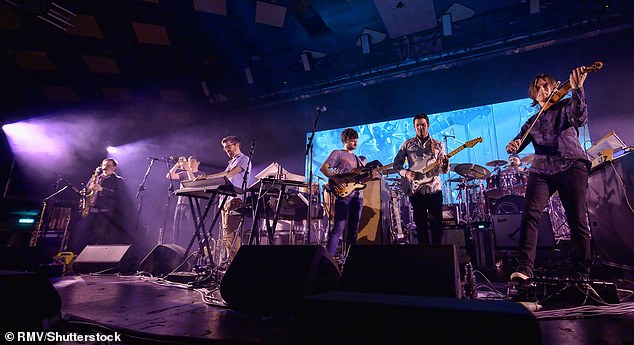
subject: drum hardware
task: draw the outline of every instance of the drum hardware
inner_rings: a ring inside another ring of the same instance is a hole
[[[461,183],[455,190],[459,190],[458,199],[460,210],[464,209],[464,214],[462,218],[468,226],[471,222],[478,221],[488,221],[490,217],[486,203],[486,199],[484,195],[484,190],[482,182],[480,178],[476,184],[471,184]],[[475,208],[471,210],[471,204],[475,204]],[[464,189],[464,195],[462,192]]]
[[[480,184],[467,184],[461,183],[456,187],[455,186],[454,190],[468,189],[477,188],[481,186]]]

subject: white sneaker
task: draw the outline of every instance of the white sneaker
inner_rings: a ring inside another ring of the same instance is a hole
[[[528,280],[530,277],[526,273],[519,271],[515,271],[517,272],[513,272],[510,277],[510,280],[515,281],[523,282]]]

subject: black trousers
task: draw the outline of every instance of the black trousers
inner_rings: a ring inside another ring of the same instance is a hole
[[[538,238],[538,228],[541,215],[549,198],[558,190],[570,229],[571,241],[571,251],[572,271],[587,276],[590,271],[591,261],[590,232],[587,218],[586,197],[588,182],[588,175],[586,163],[576,160],[568,170],[552,175],[545,175],[532,173],[529,175],[526,192],[526,204],[522,219],[519,248],[520,252],[519,261],[520,266],[519,270],[523,270],[531,276],[533,275],[534,263]]]
[[[119,223],[119,220],[114,216],[112,212],[104,212],[96,213],[90,212],[83,220],[82,231],[87,239],[87,245],[125,244],[130,241],[126,237],[124,232]]]
[[[430,244],[430,234],[431,236],[431,244],[441,244],[443,235],[442,220],[442,191],[430,194],[415,194],[409,197],[410,203],[412,207],[414,220],[416,227],[418,241],[420,245]]]

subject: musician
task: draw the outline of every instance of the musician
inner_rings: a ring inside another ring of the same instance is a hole
[[[432,244],[441,244],[443,235],[442,222],[442,183],[438,174],[449,172],[449,161],[446,155],[444,146],[441,141],[433,139],[429,134],[429,117],[425,114],[419,114],[414,117],[413,122],[416,132],[416,136],[405,141],[400,147],[394,159],[394,167],[402,177],[402,182],[409,191],[408,196],[412,207],[418,241],[419,245]],[[420,170],[437,161],[439,163],[437,168],[432,170],[427,176],[421,174]],[[416,190],[411,190],[413,181],[420,183],[420,188]],[[408,163],[408,169],[404,168],[405,158]]]
[[[334,202],[334,219],[332,227],[329,232],[327,244],[327,250],[333,257],[335,256],[340,237],[345,233],[343,240],[344,245],[343,250],[344,254],[351,245],[356,243],[357,235],[363,203],[363,190],[355,190],[349,196],[342,198],[337,198]],[[338,187],[345,183],[344,179],[336,175],[350,173],[360,168],[364,165],[360,158],[353,152],[357,148],[359,135],[357,131],[351,128],[347,128],[342,131],[340,137],[343,144],[343,149],[333,150],[321,166],[320,170],[329,180],[333,184]]]
[[[82,228],[84,233],[88,232],[88,244],[93,245],[118,244],[126,244],[128,240],[121,224],[118,206],[121,205],[123,189],[123,178],[119,176],[115,173],[119,162],[112,158],[106,158],[101,163],[96,172],[98,173],[95,178],[91,178],[86,185],[87,191],[95,193],[89,199],[88,208],[88,212],[82,223]]]
[[[177,200],[171,237],[172,242],[182,246],[186,248],[193,237],[194,222],[188,197],[183,196],[179,196]],[[187,158],[181,156],[166,175],[166,178],[180,183],[180,188],[183,188],[182,181],[189,180],[193,180],[197,177],[206,174],[198,169],[200,162],[196,156],[190,156]]]
[[[510,153],[521,152],[529,143],[533,143],[535,150],[535,157],[530,168],[526,192],[526,204],[521,223],[519,249],[519,266],[511,275],[511,280],[524,281],[532,277],[538,237],[539,220],[549,197],[558,190],[571,233],[571,250],[572,272],[575,278],[588,278],[590,271],[591,260],[590,247],[590,233],[586,215],[586,192],[588,184],[588,170],[590,164],[578,140],[578,128],[586,124],[588,115],[583,85],[586,77],[585,67],[574,68],[569,77],[569,81],[572,93],[570,98],[562,99],[544,110],[522,143],[521,139],[535,120],[537,114],[529,118],[515,138],[507,145],[506,150]],[[556,90],[557,84],[550,75],[540,74],[533,78],[529,86],[528,95],[533,101],[533,106],[538,105],[543,109],[549,98]]]
[[[223,240],[224,250],[227,256],[224,263],[227,264],[232,261],[241,244],[240,234],[238,232],[242,218],[240,214],[236,213],[235,210],[242,207],[243,203],[241,194],[236,196],[227,198],[221,212],[221,229]],[[241,142],[236,136],[231,135],[226,137],[221,140],[221,144],[225,152],[230,158],[226,168],[223,172],[209,175],[210,178],[223,176],[227,177],[234,186],[241,189],[245,174],[250,168],[248,156],[242,153],[240,148]]]
[[[513,153],[509,155],[509,168],[514,168],[518,171],[520,172],[524,171],[523,163],[522,163],[520,158],[519,155]]]

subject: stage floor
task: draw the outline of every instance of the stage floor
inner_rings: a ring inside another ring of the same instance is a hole
[[[182,343],[265,344],[293,344],[291,318],[258,317],[230,309],[224,305],[216,281],[212,280],[202,287],[194,288],[187,285],[141,275],[74,275],[53,279],[54,285],[62,300],[62,317],[67,329],[105,334],[117,332],[122,335],[122,343],[129,344],[154,343]],[[612,282],[619,288],[619,298],[627,298],[617,304],[601,306],[591,305],[574,308],[570,305],[562,305],[562,299],[542,302],[542,309],[533,313],[537,317],[543,345],[574,344],[634,344],[634,299],[630,291],[634,286],[634,280],[622,271],[609,269],[599,270],[595,269],[594,274],[604,282]],[[504,295],[513,290],[513,285],[505,281],[507,272],[497,271],[476,275],[479,299],[494,299],[502,297],[491,290],[495,289]],[[417,337],[428,338],[429,334],[422,335],[412,329],[402,329],[401,332],[410,332],[413,340]],[[437,330],[441,338],[443,333],[461,329],[457,323],[452,329]],[[252,286],[254,296],[261,293],[258,286]],[[314,331],[319,333],[320,325],[314,325]],[[496,343],[481,340],[476,343]],[[495,334],[490,334],[490,340],[495,339]],[[511,300],[504,303],[516,303]]]

